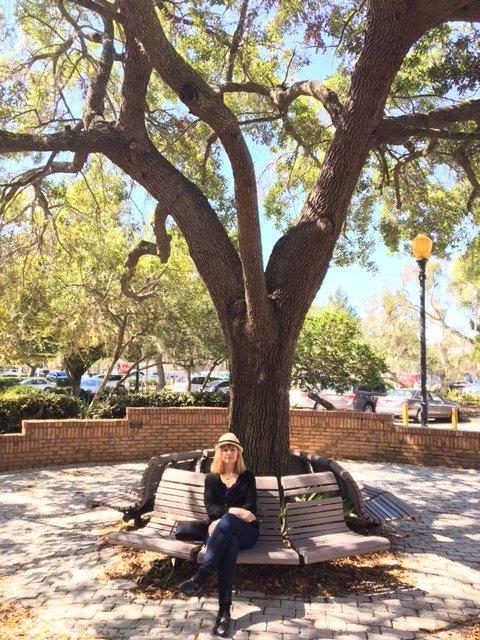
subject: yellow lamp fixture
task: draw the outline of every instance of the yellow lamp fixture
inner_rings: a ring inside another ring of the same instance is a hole
[[[430,256],[432,251],[433,243],[432,239],[422,233],[413,239],[412,244],[412,252],[414,256],[417,260],[427,260]]]

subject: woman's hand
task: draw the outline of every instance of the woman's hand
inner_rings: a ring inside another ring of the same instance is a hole
[[[219,521],[219,519],[218,519],[211,522],[208,528],[208,533],[210,536],[213,532],[215,528]]]
[[[238,516],[239,517],[243,520],[249,523],[254,521],[256,520],[256,516],[251,512],[249,510],[238,507],[231,507],[228,512]]]

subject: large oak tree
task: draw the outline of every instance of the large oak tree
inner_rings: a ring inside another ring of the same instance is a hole
[[[3,58],[0,153],[10,155],[17,171],[4,186],[2,216],[19,191],[32,187],[36,198],[42,198],[42,183],[59,173],[79,173],[91,154],[103,154],[157,201],[154,226],[158,255],[163,261],[169,257],[164,220],[170,215],[185,238],[192,257],[216,307],[228,351],[232,381],[230,425],[246,445],[252,467],[257,473],[284,472],[288,456],[288,389],[295,345],[307,311],[325,276],[336,245],[345,227],[349,207],[360,177],[364,182],[375,157],[386,188],[394,190],[399,207],[409,168],[435,153],[462,170],[471,186],[470,208],[479,190],[475,157],[480,115],[480,100],[457,101],[466,76],[475,85],[475,65],[470,68],[475,29],[464,33],[462,43],[448,25],[480,21],[480,0],[379,0],[308,2],[258,0],[178,2],[174,0],[49,0],[36,2],[17,0],[15,37],[23,36]],[[280,186],[270,199],[278,207],[292,180],[310,187],[303,206],[275,246],[264,269],[262,258],[257,177],[249,145],[252,137],[291,152],[280,173]],[[313,48],[336,48],[343,64],[337,84],[293,78]],[[442,57],[442,77],[455,77],[445,88],[454,101],[445,107],[439,81],[425,71],[432,47],[438,49],[430,59]],[[233,185],[233,207],[225,199],[218,167],[223,155],[229,162]],[[406,58],[419,82],[405,83],[403,97],[394,82]],[[355,225],[365,228],[364,199],[360,198]],[[322,116],[317,120],[312,102],[317,101]],[[142,254],[141,249],[132,256],[130,269]],[[299,178],[298,167],[304,168],[308,179]],[[304,37],[303,50],[297,40],[299,31]],[[83,103],[83,117],[78,116],[80,99]]]

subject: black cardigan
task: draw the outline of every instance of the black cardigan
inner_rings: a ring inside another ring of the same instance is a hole
[[[227,513],[230,507],[240,507],[252,512],[256,517],[257,507],[257,493],[254,474],[251,471],[247,470],[239,475],[235,483],[229,489],[222,481],[219,474],[208,473],[205,478],[204,502],[210,521],[217,520]],[[255,520],[252,524],[258,523]]]

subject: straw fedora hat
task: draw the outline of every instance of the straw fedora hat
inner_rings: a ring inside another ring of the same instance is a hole
[[[243,448],[240,443],[237,437],[234,433],[228,432],[221,435],[216,445],[215,446],[215,450],[222,446],[228,444],[232,445],[238,448],[240,452],[243,452]]]

